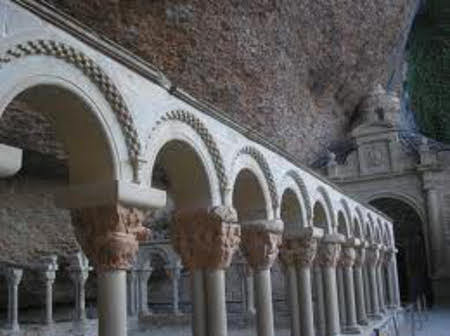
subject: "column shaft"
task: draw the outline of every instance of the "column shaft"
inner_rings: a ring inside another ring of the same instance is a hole
[[[191,300],[192,304],[192,326],[193,336],[207,336],[207,314],[206,309],[205,286],[203,272],[201,269],[191,270],[192,296]]]
[[[375,266],[369,266],[368,272],[369,274],[370,291],[371,303],[372,304],[371,309],[371,317],[374,318],[379,318],[380,316],[379,299],[378,287],[377,274]]]
[[[357,325],[356,307],[355,298],[355,288],[353,275],[353,271],[352,267],[344,267],[343,271],[344,275],[344,282],[346,301],[347,305],[346,310],[347,315],[346,318],[347,323],[346,327],[348,332],[359,332]]]
[[[296,270],[295,266],[292,264],[286,266],[287,279],[288,289],[288,299],[290,307],[291,321],[291,336],[300,336],[300,318],[299,301],[298,284]]]
[[[358,324],[363,325],[368,325],[367,317],[364,290],[363,276],[362,267],[354,267],[354,274],[355,292],[355,296],[357,312],[357,318]]]
[[[364,293],[366,308],[366,312],[369,316],[373,313],[372,308],[372,303],[370,285],[369,275],[368,266],[364,266],[362,269],[363,274],[364,286]]]
[[[180,314],[179,303],[179,289],[180,269],[176,266],[173,271],[172,286],[172,290],[173,310],[174,314]]]
[[[344,281],[343,271],[342,267],[337,267],[336,270],[337,286],[339,306],[339,318],[341,329],[342,330],[344,330],[347,325],[347,320],[346,311],[347,305],[345,296]]]
[[[316,306],[316,311],[315,315],[317,316],[317,330],[319,336],[324,336],[326,332],[327,325],[325,308],[325,303],[324,286],[322,268],[320,267],[314,267],[314,271],[316,290],[317,299]]]
[[[297,270],[298,289],[299,301],[300,321],[300,325],[301,331],[300,335],[305,336],[314,336],[314,318],[312,296],[311,276],[311,272],[310,267],[303,267],[299,266]]]
[[[254,280],[256,304],[257,336],[274,336],[273,308],[272,303],[272,295],[271,284],[270,269],[263,269],[261,270],[255,270],[254,275]]]
[[[385,305],[384,284],[383,269],[382,262],[377,268],[376,270],[378,279],[378,290],[379,298],[380,312],[384,313],[386,312]]]
[[[8,328],[9,328],[14,331],[18,331],[19,329],[18,316],[18,282],[10,280],[9,279],[8,290]],[[21,280],[21,276],[20,274],[20,278]],[[22,273],[22,271],[19,272]]]
[[[207,327],[208,325],[208,335],[227,336],[226,302],[225,295],[225,270],[206,270],[205,275],[207,294],[207,302],[208,308],[207,312],[208,320]]]
[[[114,271],[106,271],[98,273],[98,305],[99,327],[99,336],[127,336],[127,322],[126,299],[126,270],[116,270]]]
[[[246,312],[250,315],[255,315],[256,313],[255,303],[254,286],[254,281],[253,272],[251,271],[247,273],[245,277],[245,290],[246,300],[245,298],[246,304]]]
[[[45,324],[49,325],[53,323],[53,284],[54,280],[52,279],[47,279],[46,282],[46,309],[45,320]]]
[[[336,271],[336,267],[323,267],[324,285],[325,303],[326,307],[327,335],[332,336],[338,335],[340,332],[339,314],[339,310],[337,292]]]

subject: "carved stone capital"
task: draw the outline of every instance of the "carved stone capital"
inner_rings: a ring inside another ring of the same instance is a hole
[[[364,246],[360,246],[356,248],[355,249],[355,258],[354,267],[356,268],[360,268],[364,265],[366,257],[366,249]]]
[[[311,267],[317,251],[317,239],[311,236],[302,236],[304,237],[292,238],[288,238],[284,240],[280,252],[280,259],[286,264],[290,262],[301,267]],[[286,261],[282,260],[286,257]]]
[[[391,263],[393,261],[395,252],[391,249],[387,249],[384,254],[384,258],[383,263],[384,261],[384,266],[388,267]]]
[[[190,211],[179,212],[175,214],[172,229],[172,243],[175,250],[180,256],[185,268],[192,269],[206,268],[213,269],[225,269],[230,265],[233,255],[238,248],[241,240],[241,229],[239,224],[237,224],[237,214],[233,208],[220,206],[210,209],[201,209]]]
[[[366,261],[367,265],[372,266],[370,267],[375,267],[377,264],[380,256],[380,252],[378,246],[374,245],[372,245],[367,249],[366,256]]]
[[[142,225],[144,215],[142,211],[136,208],[128,207],[121,204],[117,204],[72,210],[72,221],[74,225],[76,236],[83,250],[99,271],[117,270],[130,268],[134,260],[138,250],[138,241],[147,240],[150,235],[150,230],[146,228]]]
[[[340,257],[341,249],[341,244],[333,242],[321,242],[318,248],[318,252],[316,257],[317,261],[317,266],[324,267],[336,267],[338,261]]]
[[[339,265],[344,268],[353,267],[356,257],[356,252],[354,247],[344,245],[344,246],[341,247],[341,252],[339,261]]]
[[[245,255],[250,266],[253,270],[260,270],[269,269],[273,264],[278,255],[280,247],[282,242],[281,233],[278,229],[271,231],[264,227],[260,229],[255,225],[243,226],[242,241],[242,248]]]
[[[5,270],[4,274],[6,278],[8,285],[9,286],[13,286],[17,287],[20,283],[22,279],[23,271],[23,270],[18,268],[12,267],[7,267]]]

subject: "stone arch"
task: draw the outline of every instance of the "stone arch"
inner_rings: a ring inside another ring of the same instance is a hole
[[[365,220],[362,212],[360,207],[356,205],[355,209],[356,215],[357,220],[358,218],[358,222],[360,229],[361,237],[358,238],[366,239],[366,229]]]
[[[173,110],[165,114],[156,122],[156,126],[152,130],[152,132],[171,121],[178,121],[187,125],[194,131],[196,132],[204,144],[207,151],[212,161],[220,188],[221,193],[223,200],[229,185],[228,179],[222,155],[214,138],[204,123],[192,113],[185,110]],[[150,150],[150,144],[146,144],[146,151]]]
[[[298,197],[303,208],[307,225],[309,225],[312,218],[312,214],[311,201],[310,196],[305,183],[298,173],[294,170],[289,170],[284,176],[281,187],[280,192],[280,198],[285,190],[284,184],[286,180],[292,179],[295,183],[298,189],[297,193],[297,197]],[[279,202],[281,205],[281,198]]]
[[[285,175],[281,182],[280,188],[279,213],[275,216],[283,220],[285,227],[285,233],[289,234],[295,232],[295,230],[309,225],[306,213],[306,209],[300,188],[294,179],[289,175]]]
[[[352,226],[353,224],[353,236],[356,238],[360,239],[364,239],[364,234],[361,223],[359,217],[360,216],[354,216]]]
[[[237,153],[232,161],[230,177],[230,187],[227,197],[226,203],[230,205],[233,203],[233,194],[236,187],[236,182],[241,172],[246,171],[250,173],[256,179],[257,183],[261,190],[265,205],[265,210],[267,219],[274,219],[278,205],[278,198],[273,177],[267,162],[260,152],[252,147],[246,146]]]
[[[350,208],[346,199],[342,198],[341,199],[339,203],[340,203],[341,207],[340,211],[342,211],[344,218],[346,222],[346,229],[349,237],[353,235],[353,231],[352,228],[353,226],[351,222],[352,218],[352,216]]]
[[[330,221],[331,221],[331,214],[324,201],[324,200],[320,199],[320,198],[315,201],[313,209],[313,215],[312,220],[313,226],[323,229],[326,234],[329,234],[333,232],[333,228]]]
[[[156,161],[162,149],[172,142],[180,142],[192,149],[199,159],[205,172],[208,182],[210,195],[212,200],[212,205],[218,205],[222,203],[221,182],[217,173],[215,159],[211,156],[211,152],[201,135],[188,123],[177,119],[167,119],[163,122],[160,122],[154,127],[152,132],[149,136],[146,145],[146,152],[145,157],[148,169],[144,172],[145,180],[152,182]]]
[[[321,205],[325,207],[327,217],[328,225],[330,225],[330,229],[329,233],[333,232],[336,228],[337,227],[336,218],[333,205],[331,201],[331,199],[327,191],[323,186],[319,186],[316,190],[317,196],[315,197],[317,197],[316,202],[318,201],[317,200],[321,200]]]
[[[350,225],[346,216],[342,210],[338,210],[337,215],[337,226],[336,231],[341,234],[345,236],[347,238],[351,237],[351,232]]]
[[[124,141],[127,153],[127,159],[116,162],[116,167],[119,171],[120,161],[127,161],[131,165],[134,182],[139,182],[139,158],[141,154],[141,144],[135,123],[132,115],[123,97],[109,76],[90,58],[80,51],[71,46],[59,41],[39,39],[41,40],[29,40],[11,47],[0,58],[0,68],[2,73],[9,65],[13,65],[19,61],[31,56],[48,57],[52,57],[72,66],[81,72],[96,88],[101,94],[109,106],[110,111],[118,125]],[[41,82],[48,84],[53,81],[53,84],[61,86],[64,81],[66,86],[78,76],[70,77],[62,72],[56,73],[50,69],[48,64],[41,69],[40,74],[24,74],[21,70],[16,72],[21,75],[12,76],[8,82],[13,84],[7,89],[14,88],[8,92],[1,93],[0,110],[3,111],[9,103],[15,97],[21,92]],[[96,116],[100,119],[106,115]],[[40,79],[32,78],[35,76],[41,77]],[[52,79],[52,71],[55,75]],[[88,97],[92,94],[88,91]],[[67,80],[61,80],[62,77]]]
[[[370,243],[374,243],[375,241],[375,232],[374,223],[372,217],[372,216],[369,212],[367,215],[367,226],[366,224],[367,230],[367,234],[366,235],[367,239]]]

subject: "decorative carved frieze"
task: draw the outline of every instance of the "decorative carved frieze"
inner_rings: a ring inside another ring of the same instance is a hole
[[[94,264],[98,270],[103,271],[123,269],[127,269],[131,267],[138,250],[138,241],[147,240],[150,235],[150,230],[142,226],[144,215],[142,211],[136,208],[129,207],[119,204],[102,206],[72,210],[72,220],[77,238],[85,253]]]
[[[202,209],[178,212],[174,217],[171,236],[174,249],[180,256],[185,267],[191,269],[207,268],[212,269],[225,269],[230,265],[234,252],[238,249],[241,238],[241,228],[237,221],[237,214],[233,208],[220,206],[210,209]]]

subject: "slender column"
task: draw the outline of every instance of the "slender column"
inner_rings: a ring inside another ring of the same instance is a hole
[[[145,315],[150,314],[150,310],[148,304],[148,282],[153,270],[151,267],[147,266],[137,270],[138,277],[139,291],[139,313]]]
[[[82,321],[86,319],[85,302],[85,284],[89,275],[89,271],[91,270],[87,257],[81,252],[75,254],[70,257],[70,264],[68,268],[69,275],[74,285],[75,303],[75,308],[73,317],[74,321]]]
[[[317,326],[317,330],[318,336],[324,336],[326,333],[326,322],[325,301],[323,285],[323,276],[322,269],[317,258],[314,263],[314,274],[316,289],[317,298],[316,307],[316,311],[317,319],[316,317]]]
[[[22,269],[17,268],[13,267],[7,267],[5,273],[7,281],[8,291],[8,315],[7,328],[13,331],[19,331],[20,327],[19,328],[18,315],[18,288],[21,281],[23,273]]]
[[[356,247],[355,252],[356,252],[355,257],[354,269],[355,297],[356,302],[357,318],[358,324],[363,325],[368,325],[366,306],[364,288],[363,272],[362,268],[365,261],[365,252],[366,244],[364,241],[360,246]]]
[[[346,301],[345,296],[344,281],[343,268],[339,260],[336,270],[337,288],[338,293],[339,313],[339,319],[342,332],[343,330],[344,332],[347,325]]]
[[[174,216],[172,241],[175,251],[180,255],[183,265],[190,270],[192,275],[193,329],[194,336],[204,336],[208,335],[227,336],[227,331],[225,288],[225,279],[224,275],[225,269],[229,267],[233,254],[238,248],[240,241],[240,227],[237,223],[237,215],[234,209],[227,207],[217,207],[210,210],[202,209],[178,213]]]
[[[137,275],[136,270],[132,269],[131,270],[127,272],[127,294],[128,312],[129,316],[135,316],[137,312],[136,288]]]
[[[42,279],[45,283],[46,289],[45,317],[43,322],[47,325],[53,324],[53,285],[56,275],[56,271],[58,270],[57,257],[56,255],[49,255],[41,258],[37,266],[37,267],[42,273]]]
[[[368,248],[366,257],[367,259],[368,272],[369,282],[369,287],[371,302],[371,307],[369,317],[373,319],[380,319],[381,317],[379,305],[379,301],[378,284],[377,274],[376,270],[379,257],[379,249],[377,245],[373,244]]]
[[[274,336],[274,318],[273,313],[271,284],[270,269],[278,254],[281,243],[281,235],[283,228],[283,224],[281,220],[275,220],[273,221],[258,221],[242,223],[242,227],[243,231],[242,236],[243,241],[242,245],[248,262],[251,267],[254,271],[254,281],[256,301],[256,310],[257,336]]]
[[[400,308],[401,304],[401,301],[399,285],[398,273],[397,262],[396,254],[399,252],[395,249],[394,251],[392,267],[392,272],[394,287],[395,306]]]
[[[243,294],[243,311],[249,316],[254,316],[256,313],[255,305],[254,290],[254,283],[253,272],[250,266],[249,266],[245,261],[241,263],[242,276],[243,288],[242,290]]]
[[[336,271],[336,267],[340,254],[341,248],[340,243],[343,239],[341,235],[327,235],[321,242],[318,252],[318,257],[323,271],[324,289],[327,331],[327,336],[334,336],[340,334],[339,311],[337,292]]]
[[[97,272],[98,286],[97,308],[98,312],[98,336],[127,336],[126,271],[131,268],[138,251],[138,241],[148,239],[150,231],[142,225],[144,214],[141,210],[118,203],[108,205],[72,210],[72,221],[78,241],[89,259],[93,262]]]
[[[382,314],[386,313],[384,289],[383,272],[384,259],[384,255],[385,251],[384,246],[380,246],[381,247],[379,249],[380,253],[376,267],[376,272],[378,287],[377,285],[378,292],[380,311]]]
[[[393,271],[394,265],[395,248],[390,248],[386,250],[385,255],[384,262],[384,266],[386,270],[387,295],[388,299],[388,306],[390,309],[394,309],[398,307],[397,304],[395,290],[395,276]]]
[[[340,263],[342,266],[344,289],[345,294],[346,312],[346,322],[345,331],[348,333],[360,333],[361,331],[357,324],[356,304],[355,299],[355,287],[353,275],[353,268],[356,257],[356,252],[354,246],[360,244],[360,240],[354,239],[343,245],[341,254]]]
[[[364,284],[364,293],[366,308],[366,312],[368,316],[372,314],[372,305],[371,294],[369,277],[368,266],[369,268],[367,261],[366,262],[362,268]]]
[[[445,261],[442,254],[443,250],[442,246],[443,238],[443,233],[441,229],[441,224],[439,220],[439,195],[437,190],[430,185],[430,183],[425,183],[425,189],[427,197],[427,210],[429,222],[429,244],[431,248],[431,252],[432,268],[433,274],[440,272],[442,267]]]
[[[180,313],[179,302],[179,283],[181,275],[181,267],[179,264],[175,264],[177,265],[173,266],[169,269],[172,281],[172,305],[173,313],[178,316],[181,312]]]
[[[282,262],[286,272],[288,293],[287,291],[288,300],[290,308],[291,326],[291,336],[300,336],[300,319],[299,302],[299,298],[296,267],[296,250],[291,241],[285,239],[285,240],[280,251],[280,259]]]
[[[301,331],[300,335],[305,336],[314,336],[314,317],[312,296],[311,273],[311,267],[317,251],[317,238],[323,237],[323,231],[319,229],[309,228],[305,228],[301,233],[299,238],[295,241],[298,243],[296,256],[297,270],[299,311],[300,313],[300,327]]]

